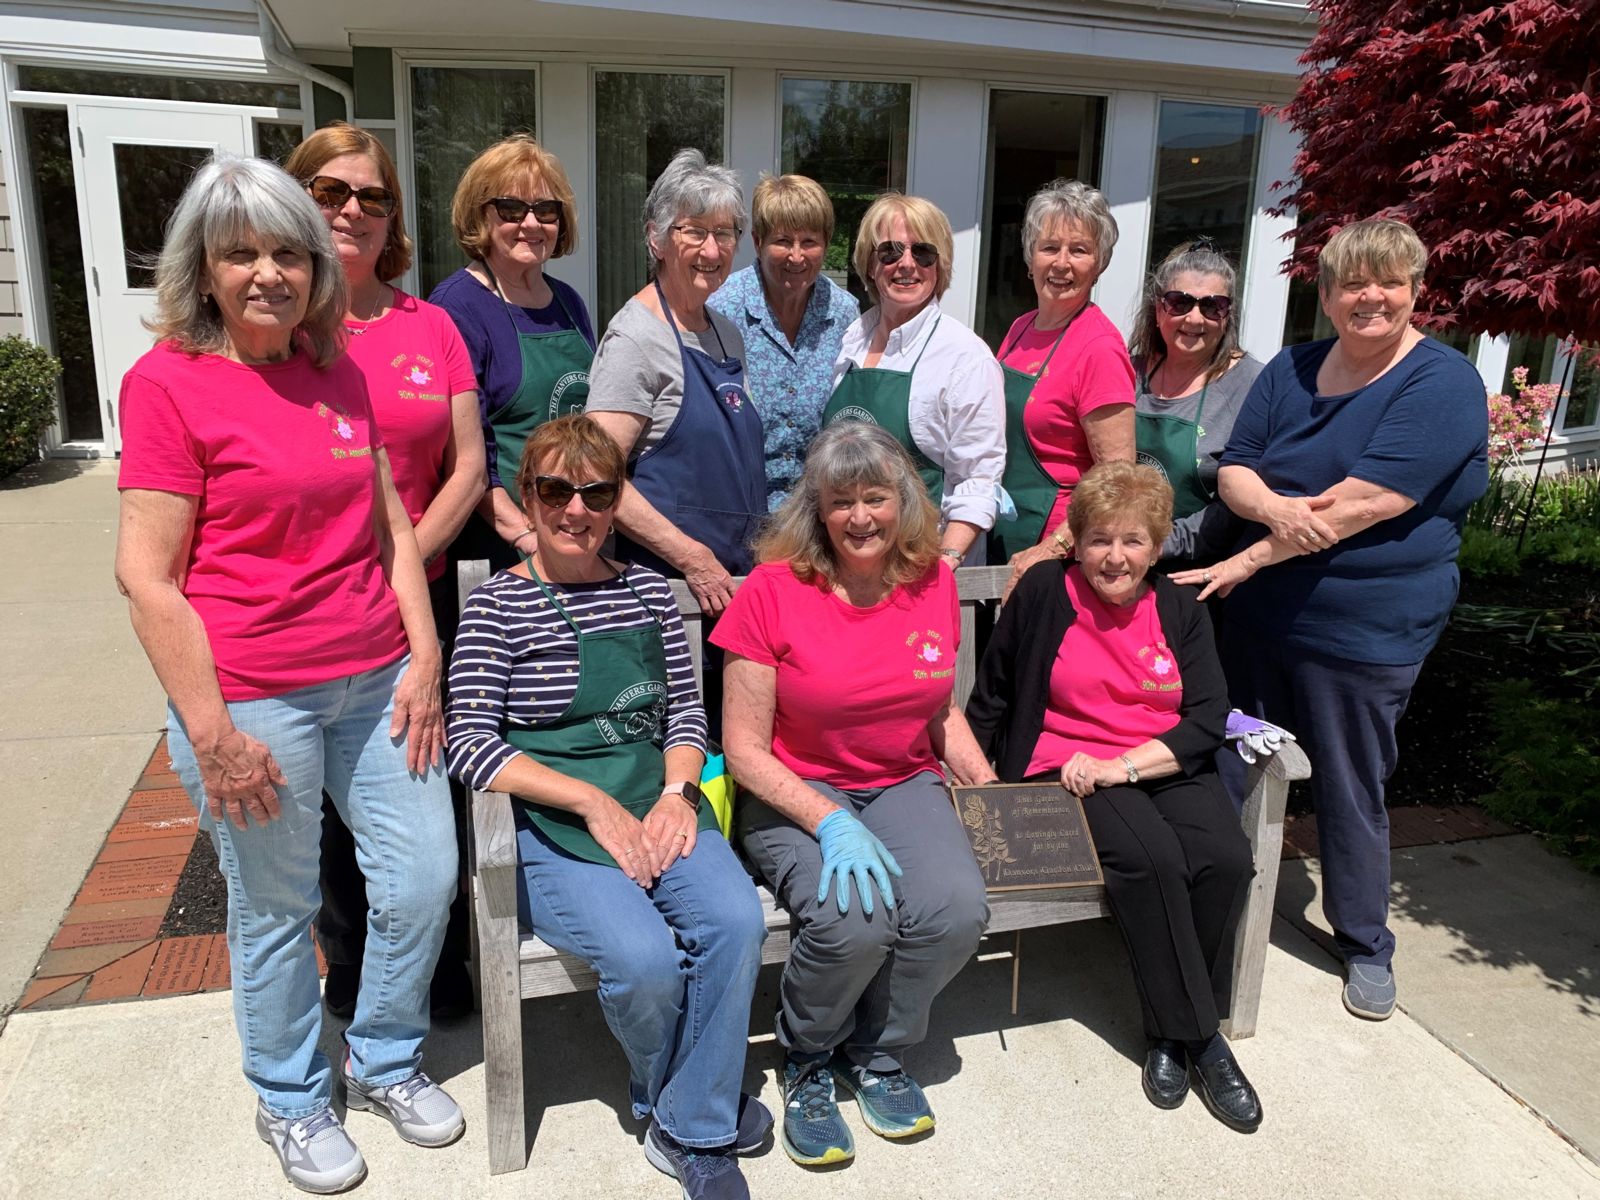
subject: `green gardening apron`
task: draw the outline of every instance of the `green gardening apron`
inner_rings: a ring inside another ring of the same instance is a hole
[[[660,746],[667,706],[667,669],[661,629],[657,621],[640,628],[584,633],[542,581],[530,560],[525,558],[531,577],[549,602],[572,629],[578,644],[578,689],[566,710],[554,721],[535,728],[509,728],[506,740],[544,765],[600,788],[641,821],[660,797],[665,780],[664,754]],[[619,864],[593,839],[584,820],[575,813],[529,802],[525,807],[534,825],[560,849],[583,860],[613,866]],[[717,829],[715,813],[703,804],[698,823],[699,830]],[[646,613],[650,609],[624,576],[624,581]]]
[[[833,391],[824,409],[822,423],[826,425],[842,420],[860,420],[881,426],[895,438],[910,454],[935,506],[941,506],[945,472],[919,449],[912,438],[909,421],[909,404],[913,373],[943,317],[940,313],[909,370],[903,371],[860,367],[852,364]]]
[[[1202,387],[1193,420],[1162,413],[1135,411],[1137,459],[1139,463],[1156,467],[1163,473],[1174,493],[1173,518],[1179,519],[1192,515],[1215,499],[1202,485],[1199,470],[1198,440],[1203,431],[1201,423],[1209,380]],[[1140,391],[1149,395],[1148,380],[1140,380]]]
[[[502,480],[515,477],[527,438],[546,421],[583,410],[589,391],[589,371],[595,351],[578,329],[578,324],[554,283],[550,288],[571,327],[547,333],[527,333],[518,328],[497,279],[485,264],[484,269],[505,305],[518,342],[521,361],[521,378],[517,389],[505,404],[488,415],[495,434],[497,455]]]
[[[1015,518],[998,520],[989,535],[988,561],[997,564],[1008,562],[1013,556],[1038,544],[1047,533],[1045,526],[1063,488],[1044,468],[1025,429],[1024,411],[1036,383],[1045,374],[1049,364],[1078,314],[1074,314],[1066,324],[1036,373],[1027,373],[1005,364],[1004,359],[1016,342],[1002,349],[998,357],[1003,368],[1006,417],[1006,463],[1001,485],[1011,498],[1016,509]]]

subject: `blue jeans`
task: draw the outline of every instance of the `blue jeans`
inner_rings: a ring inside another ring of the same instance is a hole
[[[599,999],[606,1022],[628,1057],[633,1115],[641,1119],[653,1112],[662,1129],[681,1145],[697,1148],[721,1147],[734,1140],[752,997],[766,931],[763,909],[750,878],[721,834],[702,831],[691,855],[674,863],[648,892],[615,867],[583,861],[554,847],[518,810],[518,846],[522,866],[519,908],[522,921],[549,945],[587,960],[599,976]]]
[[[314,1113],[331,1102],[331,1067],[317,1046],[321,1023],[317,964],[310,928],[320,906],[319,875],[323,788],[328,791],[353,836],[368,895],[367,944],[357,1008],[346,1034],[354,1076],[362,1082],[387,1087],[417,1072],[428,1023],[428,990],[456,880],[455,832],[445,775],[430,770],[424,779],[407,771],[405,738],[389,738],[394,688],[410,659],[405,656],[391,665],[267,699],[228,703],[234,726],[268,746],[288,781],[276,789],[283,813],[276,820],[243,828],[209,817],[193,749],[176,711],[169,709],[168,742],[175,768],[213,840],[229,895],[228,932],[235,1018],[241,1041],[244,1073],[273,1115],[295,1119]]]

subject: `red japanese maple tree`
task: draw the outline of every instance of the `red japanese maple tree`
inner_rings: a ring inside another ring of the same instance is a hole
[[[1408,221],[1432,250],[1418,310],[1429,324],[1500,334],[1575,335],[1581,342],[1600,340],[1600,0],[1309,0],[1322,25],[1301,60],[1308,68],[1295,98],[1280,113],[1303,138],[1294,180],[1280,186],[1302,219],[1288,273],[1314,281],[1318,250],[1338,227],[1369,216],[1388,216]]]

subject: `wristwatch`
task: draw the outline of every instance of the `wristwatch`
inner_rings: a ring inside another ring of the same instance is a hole
[[[703,799],[703,793],[697,782],[689,781],[683,781],[666,786],[661,793],[661,797],[672,796],[680,796],[698,813],[702,807]]]
[[[1139,772],[1127,754],[1121,754],[1119,759],[1126,769],[1129,783],[1136,783],[1139,779]]]

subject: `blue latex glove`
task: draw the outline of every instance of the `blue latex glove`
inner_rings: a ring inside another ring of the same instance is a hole
[[[842,809],[837,809],[822,820],[816,831],[822,854],[823,863],[817,898],[819,905],[826,899],[830,886],[837,879],[836,899],[840,914],[847,914],[850,904],[850,881],[853,876],[865,913],[871,915],[874,910],[870,882],[875,880],[887,904],[892,907],[895,901],[888,875],[899,877],[904,873],[894,858],[875,835],[854,816]]]

